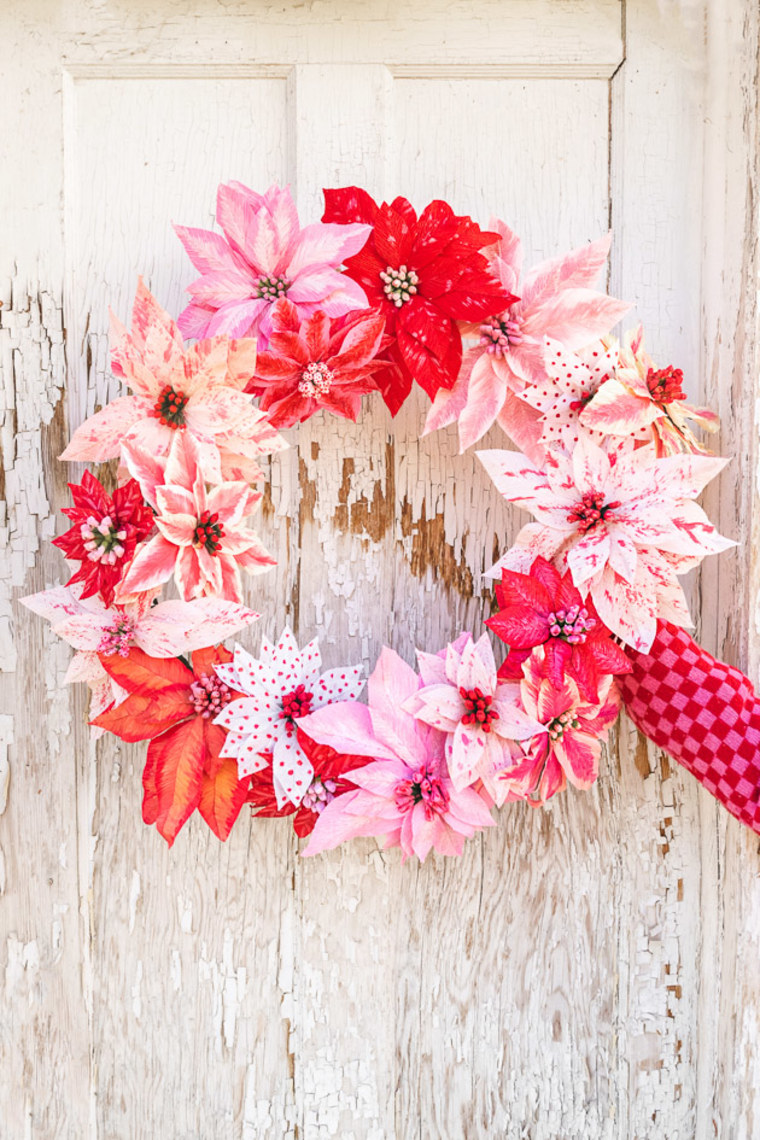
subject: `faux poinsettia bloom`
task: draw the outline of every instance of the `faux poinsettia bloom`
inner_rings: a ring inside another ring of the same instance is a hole
[[[98,716],[94,723],[129,742],[150,740],[143,777],[143,820],[148,824],[154,824],[171,847],[181,828],[196,808],[219,839],[226,839],[246,799],[247,787],[238,778],[235,763],[220,756],[226,733],[212,719],[237,694],[215,676],[215,667],[232,656],[222,647],[202,649],[192,653],[192,669],[176,658],[156,659],[135,648],[125,658],[117,654],[100,654],[101,664],[110,677],[130,694],[122,703]]]
[[[344,318],[331,319],[322,310],[302,321],[295,305],[284,298],[273,307],[269,350],[259,354],[253,386],[260,397],[260,406],[275,427],[288,427],[303,421],[321,409],[355,421],[360,411],[362,395],[376,388],[373,375],[385,363],[376,357],[383,342],[384,320],[382,314],[372,310],[356,313]]]
[[[242,602],[240,569],[252,574],[262,573],[276,564],[255,535],[243,522],[258,506],[261,496],[243,482],[228,482],[207,490],[200,449],[193,436],[177,436],[165,461],[156,461],[129,445],[125,445],[124,457],[132,473],[136,475],[148,501],[155,505],[155,524],[159,532],[138,550],[119,591],[119,599],[157,588],[173,575],[182,599],[189,600],[205,596],[217,596],[233,602]]]
[[[441,388],[452,388],[462,361],[462,341],[457,321],[482,319],[516,300],[491,273],[485,256],[479,251],[498,240],[498,235],[481,230],[468,216],[457,216],[446,202],[435,200],[418,216],[405,197],[378,206],[366,191],[353,187],[325,190],[325,222],[363,222],[372,227],[372,236],[361,251],[346,261],[346,272],[360,284],[372,306],[385,316],[386,330],[393,338],[388,354],[392,362],[377,374],[377,385],[393,415],[400,409],[415,379],[432,399]]]
[[[85,421],[75,432],[61,459],[103,462],[119,455],[125,442],[153,457],[166,455],[176,434],[188,433],[196,439],[207,481],[220,482],[227,474],[221,461],[234,462],[235,442],[240,439],[246,459],[284,448],[287,444],[272,429],[261,412],[252,406],[252,397],[242,392],[255,370],[256,341],[232,340],[222,337],[202,342],[185,350],[178,327],[139,280],[129,333],[111,313],[111,348],[114,374],[124,379],[134,394],[117,398]]]
[[[602,740],[617,717],[620,707],[620,696],[612,676],[606,676],[600,684],[598,700],[592,703],[582,697],[575,682],[566,677],[559,687],[549,675],[544,651],[539,649],[526,661],[521,689],[522,699],[527,712],[544,725],[544,731],[536,737],[527,757],[502,777],[511,792],[521,794],[534,804],[542,804],[565,787],[567,782],[580,789],[588,789],[597,779]]]
[[[82,583],[82,598],[99,594],[107,607],[112,603],[115,590],[134,554],[136,546],[153,528],[153,514],[144,501],[140,486],[134,479],[117,488],[112,496],[107,494],[102,485],[90,472],[85,471],[81,485],[69,484],[74,506],[62,511],[74,525],[65,533],[52,541],[60,549],[68,560],[81,562],[80,567],[70,579],[69,584]]]
[[[649,444],[632,450],[632,444],[601,448],[582,433],[571,455],[550,452],[545,469],[534,468],[520,452],[490,451],[477,453],[503,497],[530,511],[537,521],[522,528],[514,545],[487,574],[499,577],[503,568],[526,573],[539,554],[568,571],[584,599],[589,594],[604,625],[630,647],[644,652],[652,644],[658,619],[689,625],[688,608],[676,574],[694,568],[706,554],[716,553],[735,544],[717,532],[694,499],[728,461],[711,456],[679,455],[659,459]]]
[[[352,788],[342,777],[345,772],[362,766],[367,762],[366,758],[337,752],[328,746],[318,744],[298,729],[296,733],[298,743],[312,765],[313,775],[310,785],[298,806],[287,799],[278,806],[270,757],[265,767],[251,776],[247,799],[257,816],[266,817],[293,816],[293,827],[297,836],[304,837],[311,834],[320,814],[335,797]]]
[[[417,691],[422,681],[398,655],[384,647],[368,683],[368,706],[351,701],[323,708],[307,716],[299,727],[314,740],[339,752],[350,752],[372,760],[365,766],[346,773],[344,778],[354,789],[335,797],[320,814],[304,854],[312,855],[359,836],[384,836],[385,847],[400,846],[404,859],[415,854],[423,861],[432,848],[444,855],[461,855],[464,839],[493,824],[485,797],[471,787],[456,790],[445,766],[445,735],[404,710],[406,703]]]
[[[265,348],[271,329],[272,308],[279,298],[286,296],[304,318],[320,309],[332,318],[367,306],[367,299],[361,288],[348,276],[340,272],[341,264],[361,249],[368,237],[369,227],[363,224],[313,224],[301,228],[290,190],[273,185],[262,196],[237,182],[219,185],[217,197],[217,219],[225,237],[211,231],[180,226],[174,227],[200,277],[187,288],[193,300],[179,317],[179,327],[187,337],[201,338],[216,335],[257,337],[261,348]]]
[[[646,429],[653,437],[659,456],[686,451],[702,454],[706,450],[695,437],[689,426],[689,420],[710,433],[718,430],[719,418],[710,409],[692,406],[686,402],[682,370],[670,366],[658,370],[644,349],[642,326],[628,334],[619,354],[618,366],[582,410],[580,421],[584,427],[615,435],[627,435]]]
[[[596,613],[590,598],[584,599],[573,583],[569,572],[562,574],[547,560],[538,556],[527,575],[504,569],[501,582],[495,586],[500,610],[485,623],[509,646],[509,653],[499,670],[499,677],[522,679],[523,663],[537,646],[544,646],[548,678],[559,688],[566,675],[576,683],[582,696],[592,702],[597,700],[600,681],[604,674],[616,675],[631,672],[631,664],[623,650],[616,644]]]
[[[233,663],[218,668],[218,677],[244,695],[223,710],[216,722],[230,731],[222,755],[236,759],[241,778],[263,769],[270,762],[277,805],[280,809],[287,801],[299,808],[316,778],[313,763],[300,743],[296,731],[301,719],[313,710],[332,703],[355,699],[365,686],[361,666],[336,668],[323,673],[320,650],[316,638],[300,651],[290,629],[285,628],[276,646],[263,636],[260,658],[256,659],[239,646],[235,645]]]
[[[545,377],[544,348],[546,337],[558,340],[572,350],[589,344],[608,332],[630,306],[591,289],[603,269],[611,241],[611,234],[565,255],[544,262],[532,269],[520,286],[522,251],[520,240],[504,222],[492,218],[491,227],[502,239],[490,252],[490,268],[508,294],[519,294],[502,311],[493,310],[483,322],[466,330],[479,338],[478,346],[467,353],[461,374],[453,389],[439,392],[425,424],[426,433],[458,421],[460,445],[462,451],[482,437],[496,419],[520,447],[527,449],[523,433],[536,418],[514,395],[530,385],[541,384]]]
[[[464,634],[445,649],[445,655],[417,654],[423,684],[404,705],[404,709],[445,734],[445,756],[452,783],[457,791],[482,779],[490,793],[492,774],[511,766],[522,751],[514,742],[528,740],[541,730],[541,725],[526,715],[521,702],[519,684],[499,681],[493,651],[486,633],[475,643],[470,634]]]

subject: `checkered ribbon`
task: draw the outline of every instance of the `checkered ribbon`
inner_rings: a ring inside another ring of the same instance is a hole
[[[684,766],[740,821],[760,834],[760,703],[748,678],[738,670],[718,660],[697,645],[684,629],[661,622],[649,653],[628,652],[633,665],[633,673],[620,677],[622,698],[631,719],[642,732]]]

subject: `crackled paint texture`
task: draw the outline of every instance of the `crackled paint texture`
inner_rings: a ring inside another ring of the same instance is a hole
[[[426,1138],[749,1140],[760,1133],[760,858],[757,841],[623,720],[593,792],[563,796],[545,813],[509,805],[496,829],[469,844],[461,860],[406,865],[368,840],[307,862],[281,822],[241,820],[226,846],[193,821],[170,850],[140,822],[141,748],[87,740],[83,694],[61,688],[68,652],[14,598],[62,580],[65,565],[50,544],[72,473],[55,461],[70,430],[119,390],[108,369],[107,306],[126,318],[138,271],[174,314],[193,275],[168,222],[210,225],[217,181],[291,182],[304,215],[318,216],[321,186],[356,181],[381,197],[403,192],[420,205],[439,195],[485,222],[495,210],[524,235],[530,259],[555,253],[615,228],[609,288],[637,305],[654,355],[684,367],[691,393],[718,407],[725,423],[718,449],[736,456],[705,505],[740,548],[713,561],[690,587],[702,641],[757,677],[760,660],[757,397],[758,12],[753,0],[303,0],[196,0],[190,16],[184,0],[8,0],[0,18],[4,128],[0,135],[0,215],[7,225],[0,260],[0,430],[4,505],[0,517],[0,1131],[3,1139],[168,1137],[379,1140]],[[462,628],[478,629],[491,604],[481,572],[511,540],[521,520],[497,499],[472,454],[458,456],[454,430],[419,440],[425,401],[414,396],[394,422],[375,401],[357,426],[316,416],[270,466],[261,523],[280,566],[249,591],[270,636],[289,620],[303,640],[318,631],[330,665],[350,657],[371,664],[384,641],[411,660],[414,646],[435,650]]]

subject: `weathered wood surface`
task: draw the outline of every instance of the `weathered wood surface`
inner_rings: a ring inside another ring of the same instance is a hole
[[[405,192],[419,204],[438,194],[485,222],[493,209],[523,233],[532,259],[615,229],[610,289],[636,303],[654,355],[678,362],[725,418],[721,449],[737,456],[707,507],[740,548],[707,567],[692,590],[704,641],[756,675],[760,662],[755,455],[757,378],[758,14],[752,1],[575,0],[198,2],[8,0],[0,18],[4,131],[0,135],[0,216],[5,224],[0,275],[0,427],[6,507],[0,568],[0,666],[6,673],[0,723],[0,1138],[394,1138],[399,1137],[752,1138],[760,1131],[759,844],[624,723],[595,791],[562,797],[546,813],[509,805],[495,830],[470,843],[463,859],[406,865],[369,841],[305,862],[282,824],[241,820],[226,846],[192,822],[170,852],[139,820],[141,748],[87,742],[82,694],[60,688],[68,653],[12,598],[61,580],[64,565],[50,545],[68,474],[55,460],[71,427],[118,390],[108,370],[107,306],[126,317],[138,271],[175,314],[192,272],[167,223],[210,224],[216,182],[234,176],[254,186],[290,180],[305,216],[319,209],[319,186],[356,181],[381,195]],[[357,426],[315,417],[273,463],[263,529],[281,564],[250,591],[270,635],[287,619],[303,638],[320,632],[328,661],[372,659],[384,641],[411,659],[414,644],[432,650],[463,628],[477,629],[490,603],[480,572],[520,523],[496,499],[472,456],[457,456],[454,431],[419,441],[423,402],[413,399],[394,422],[374,403]]]

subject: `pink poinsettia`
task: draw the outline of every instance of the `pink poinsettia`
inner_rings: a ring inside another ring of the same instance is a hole
[[[370,764],[342,775],[355,789],[335,797],[320,814],[304,854],[312,855],[359,836],[384,836],[385,847],[400,846],[405,859],[414,854],[424,861],[431,849],[447,855],[461,855],[464,839],[493,824],[485,797],[470,787],[457,790],[447,772],[445,757],[445,735],[404,710],[403,705],[416,693],[421,682],[415,672],[392,651],[384,647],[368,683],[368,706],[350,700],[318,710],[299,721],[299,728],[318,743],[346,753],[369,757]]]
[[[260,397],[260,406],[275,427],[288,427],[303,421],[321,409],[355,421],[360,411],[362,395],[375,388],[373,374],[386,363],[376,357],[383,343],[384,319],[381,313],[371,310],[332,320],[322,310],[302,321],[295,305],[283,298],[273,308],[269,350],[259,354],[253,386]]]
[[[620,707],[620,695],[612,677],[608,676],[602,680],[597,701],[592,704],[582,697],[575,682],[567,678],[559,685],[549,676],[544,650],[538,648],[525,663],[521,694],[526,712],[544,725],[544,731],[536,736],[526,758],[500,776],[511,793],[526,798],[535,805],[542,804],[565,787],[567,782],[580,789],[590,788],[597,778],[602,740],[617,717]]]
[[[485,622],[509,647],[509,653],[499,670],[499,677],[521,679],[523,675],[523,664],[538,645],[544,646],[548,676],[558,688],[566,675],[576,683],[582,696],[592,702],[597,700],[599,684],[603,674],[618,674],[631,672],[631,664],[622,649],[616,644],[596,613],[590,598],[584,600],[568,572],[563,575],[547,560],[538,556],[526,575],[503,569],[501,582],[495,588],[500,611]]]
[[[193,299],[179,317],[179,327],[187,337],[199,338],[218,335],[258,337],[259,346],[265,348],[271,331],[272,306],[285,295],[304,318],[320,309],[332,318],[368,306],[362,287],[338,269],[344,261],[362,248],[370,231],[369,225],[312,223],[302,229],[290,191],[273,185],[262,196],[237,182],[219,185],[217,200],[217,220],[225,236],[207,230],[180,226],[174,227],[200,277],[187,288]]]
[[[276,564],[255,535],[243,522],[258,506],[262,495],[243,482],[228,482],[207,490],[200,449],[193,436],[181,435],[176,438],[166,460],[155,461],[131,445],[124,445],[123,454],[131,473],[138,479],[146,499],[154,506],[157,534],[139,548],[120,587],[117,598],[122,599],[160,586],[173,575],[182,599],[189,600],[205,596],[221,597],[234,602],[242,602],[240,569],[252,574],[263,573]]]
[[[719,552],[735,544],[719,535],[695,500],[709,480],[718,474],[728,460],[708,456],[680,455],[657,459],[652,445],[635,448],[629,443],[601,448],[582,433],[571,455],[550,452],[544,469],[535,469],[520,452],[486,451],[477,453],[503,497],[531,512],[537,521],[522,528],[514,545],[487,574],[498,577],[503,568],[526,573],[539,554],[569,571],[582,596],[590,596],[605,627],[631,647],[643,652],[652,644],[658,618],[686,626],[691,621],[677,575],[695,567],[706,554]]]
[[[640,326],[628,334],[620,351],[618,364],[613,373],[586,404],[581,413],[580,422],[584,427],[615,435],[627,435],[644,430],[653,436],[658,456],[686,451],[700,454],[706,451],[693,434],[688,421],[711,433],[718,429],[719,419],[710,409],[688,405],[683,388],[683,372],[673,367],[657,369],[644,349],[643,330]]]
[[[548,260],[535,267],[520,286],[522,255],[520,240],[503,221],[492,218],[490,228],[501,235],[501,243],[490,251],[491,270],[507,292],[519,297],[504,310],[465,330],[479,336],[479,345],[467,352],[459,379],[451,390],[439,392],[425,424],[425,434],[458,420],[461,451],[480,439],[496,419],[519,446],[525,447],[524,435],[536,418],[515,396],[529,385],[540,383],[545,375],[544,346],[547,336],[560,341],[570,349],[581,348],[608,332],[630,306],[591,289],[602,270],[610,248],[611,234],[561,257]]]
[[[128,383],[134,394],[115,399],[81,425],[62,454],[61,459],[102,462],[118,456],[126,443],[154,457],[166,455],[176,435],[189,434],[197,443],[207,481],[218,483],[228,477],[236,459],[236,447],[241,451],[240,460],[257,479],[262,473],[252,460],[265,453],[277,451],[287,446],[243,391],[255,369],[256,345],[254,340],[229,340],[222,336],[185,349],[178,327],[139,279],[130,332],[111,314],[111,344],[113,372]]]
[[[492,648],[485,633],[476,643],[468,632],[448,646],[443,654],[435,655],[418,652],[417,656],[423,684],[404,704],[403,709],[446,735],[445,754],[449,775],[457,791],[482,779],[490,794],[493,774],[511,766],[523,751],[515,742],[528,740],[541,730],[542,725],[527,716],[522,706],[519,684],[499,681]],[[503,802],[494,794],[497,804]]]

